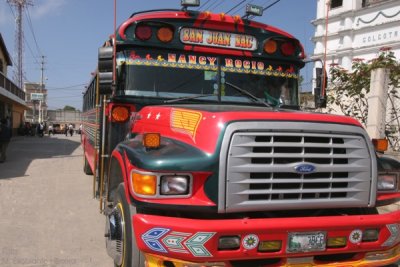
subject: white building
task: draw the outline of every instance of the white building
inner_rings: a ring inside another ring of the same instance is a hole
[[[396,58],[400,59],[400,0],[317,0],[317,11],[316,18],[312,23],[315,27],[315,34],[312,41],[315,43],[314,53],[311,58],[315,60],[319,59],[323,60],[326,52],[326,66],[329,74],[329,65],[333,63],[341,66],[346,69],[351,70],[352,64],[352,60],[356,58],[366,60],[370,60],[376,57],[382,47],[390,47],[395,54]],[[318,61],[316,67],[322,66]]]
[[[321,68],[323,60],[326,59],[326,67],[329,81],[329,68],[332,64],[340,66],[348,70],[352,70],[352,64],[354,59],[362,59],[366,62],[377,57],[381,49],[390,47],[398,61],[400,58],[400,0],[317,0],[317,11],[316,18],[312,23],[315,27],[315,34],[312,41],[315,43],[314,53],[311,58],[316,61],[315,68]],[[381,135],[377,138],[382,138],[385,131],[385,123],[397,134],[389,138],[392,150],[400,151],[400,142],[399,125],[396,125],[397,119],[392,118],[394,115],[390,112],[393,108],[397,110],[400,105],[400,101],[395,99],[391,102],[387,100],[387,107],[385,115],[380,114],[379,123],[377,121],[374,127],[379,128]],[[377,85],[366,97],[371,100],[379,90]],[[342,113],[338,107],[333,105],[329,107],[331,112]],[[375,102],[369,102],[370,105],[369,110],[377,110],[377,106],[374,105]],[[369,116],[368,121],[366,126],[371,125],[370,120],[374,116]],[[348,99],[350,105],[352,100]],[[314,70],[314,79],[316,75]]]

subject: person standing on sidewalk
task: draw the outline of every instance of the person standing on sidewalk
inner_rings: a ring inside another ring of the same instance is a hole
[[[69,124],[68,129],[68,131],[71,137],[73,136],[74,129],[72,124]]]
[[[48,134],[49,136],[54,135],[53,126],[51,123],[48,127]]]
[[[1,120],[0,129],[0,163],[3,163],[6,159],[6,150],[11,138],[11,128],[8,126],[6,118]]]

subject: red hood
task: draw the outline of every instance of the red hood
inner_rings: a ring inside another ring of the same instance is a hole
[[[361,124],[356,120],[349,117],[316,113],[310,113],[282,110],[273,110],[257,107],[217,106],[189,105],[183,106],[147,106],[138,112],[132,131],[136,133],[157,132],[163,136],[182,141],[198,148],[206,153],[214,153],[218,139],[222,130],[232,121],[292,121],[315,122],[353,125],[361,127]]]

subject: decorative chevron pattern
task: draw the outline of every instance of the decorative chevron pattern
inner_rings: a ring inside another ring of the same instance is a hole
[[[170,229],[160,228],[153,228],[142,235],[142,239],[147,246],[151,249],[155,251],[161,252],[168,253],[168,252],[162,245],[159,240],[163,235],[170,231]]]
[[[142,239],[147,246],[149,248],[154,251],[166,253],[171,252],[190,254],[196,257],[210,257],[213,255],[205,248],[205,244],[216,234],[208,232],[188,233],[172,231],[166,228],[153,228],[148,231],[142,235]]]
[[[215,233],[214,233],[201,232],[197,233],[186,241],[184,243],[194,256],[199,257],[207,257],[212,256],[210,252],[204,247],[204,245]]]
[[[387,246],[391,246],[399,241],[400,241],[400,224],[388,224],[390,225],[386,225],[391,235],[390,236],[382,245],[382,246],[387,247]]]
[[[181,253],[189,253],[184,247],[182,242],[187,238],[184,236],[180,236],[177,234],[172,234],[168,235],[162,239],[162,243],[171,251]]]

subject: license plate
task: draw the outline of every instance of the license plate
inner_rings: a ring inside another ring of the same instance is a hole
[[[297,232],[289,233],[288,238],[287,248],[287,252],[293,253],[302,252],[324,251],[326,248],[326,232],[318,231],[320,232]]]

